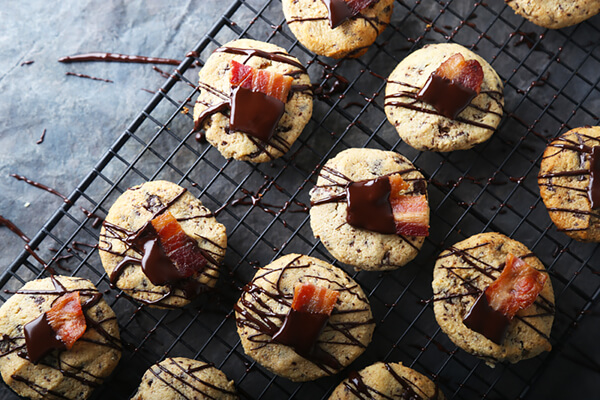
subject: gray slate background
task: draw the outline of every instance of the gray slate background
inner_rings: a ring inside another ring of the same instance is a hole
[[[181,59],[197,43],[229,5],[230,1],[208,0],[172,1],[157,0],[109,1],[50,1],[34,0],[24,3],[14,0],[7,0],[0,7],[0,146],[0,215],[13,221],[28,237],[33,237],[61,204],[59,198],[11,178],[9,174],[16,173],[52,187],[68,196],[131,121],[143,108],[153,95],[140,89],[156,90],[165,80],[147,64],[95,63],[60,64],[57,59],[62,56],[95,51],[101,51]],[[4,271],[21,251],[24,243],[7,229],[0,227],[0,272]],[[113,80],[108,83],[64,75],[69,71]],[[47,132],[43,144],[35,144],[45,128]],[[23,61],[34,60],[33,64],[20,66]]]

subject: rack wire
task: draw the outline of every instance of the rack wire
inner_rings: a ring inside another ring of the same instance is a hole
[[[543,388],[567,370],[594,379],[600,371],[599,364],[586,346],[593,344],[600,287],[600,264],[597,245],[578,243],[555,230],[539,197],[536,176],[547,141],[574,127],[597,124],[599,104],[600,30],[596,18],[560,31],[545,30],[526,22],[501,1],[473,2],[462,0],[396,0],[391,24],[362,58],[337,62],[312,55],[297,42],[285,24],[279,0],[236,0],[193,50],[198,56],[188,56],[171,74],[152,99],[76,189],[31,241],[30,246],[52,267],[62,273],[86,277],[96,284],[117,314],[125,347],[119,368],[92,398],[128,399],[135,391],[146,368],[167,356],[185,356],[212,362],[234,380],[243,399],[326,398],[347,372],[308,383],[292,383],[263,369],[243,353],[231,309],[239,295],[239,288],[252,277],[257,267],[290,252],[302,253],[321,258],[352,272],[335,261],[311,233],[308,214],[302,211],[318,173],[318,166],[344,148],[369,147],[398,151],[408,157],[428,177],[432,230],[418,257],[407,266],[388,273],[351,273],[368,294],[377,324],[371,346],[349,369],[359,369],[376,361],[399,361],[435,379],[449,399],[482,399],[547,398]],[[181,310],[158,310],[144,307],[110,289],[96,249],[86,246],[97,243],[99,231],[77,206],[104,216],[116,198],[129,187],[153,179],[168,179],[187,188],[212,210],[227,205],[217,218],[227,227],[229,245],[218,289]],[[524,243],[544,262],[550,274],[556,295],[556,315],[551,337],[554,351],[514,365],[502,364],[493,369],[454,346],[436,324],[430,301],[434,258],[448,245],[483,231],[498,231]],[[327,98],[316,98],[313,117],[288,154],[273,162],[258,165],[224,159],[214,147],[195,142],[190,110],[197,95],[196,76],[198,69],[215,48],[240,36],[279,44],[307,65],[312,81],[328,89],[338,76],[349,80],[344,92]],[[403,57],[427,43],[456,42],[476,51],[491,63],[505,83],[505,115],[494,137],[474,149],[444,154],[417,151],[404,144],[387,121],[383,109],[384,79]],[[2,289],[14,290],[45,273],[39,263],[24,250],[0,280]],[[5,398],[17,398],[5,386]],[[261,198],[250,203],[233,199]],[[9,295],[1,293],[2,304]]]

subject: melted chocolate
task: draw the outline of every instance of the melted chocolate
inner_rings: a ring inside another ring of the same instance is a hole
[[[44,128],[40,137],[36,142],[37,145],[42,144],[45,138],[46,132],[46,128]]]
[[[32,363],[37,364],[42,357],[53,350],[65,350],[66,348],[64,343],[58,338],[56,333],[52,328],[47,320],[46,313],[43,313],[36,319],[24,325],[23,329],[27,350],[27,357]]]
[[[89,75],[78,73],[70,72],[66,72],[65,75],[68,76],[73,76],[88,79],[92,80],[101,81],[109,83],[113,83],[113,81],[108,79],[94,77]]]
[[[356,14],[353,11],[344,0],[321,0],[327,8],[330,27],[334,29],[350,18]]]
[[[238,87],[232,90],[230,124],[230,128],[246,133],[264,142],[268,142],[274,135],[279,122],[285,111],[285,104],[278,99],[260,92],[255,91],[241,87]]]
[[[330,317],[326,314],[304,312],[291,309],[287,315],[281,328],[273,337],[272,341],[292,347],[296,353],[308,359],[312,353],[318,338]]]
[[[501,312],[495,310],[490,306],[485,292],[482,292],[476,301],[463,319],[463,323],[470,329],[483,335],[495,343],[501,345],[504,336],[511,321]]]
[[[61,57],[58,61],[62,63],[83,62],[95,61],[112,62],[139,63],[150,64],[159,64],[180,65],[181,60],[133,55],[128,55],[115,53],[97,52],[81,54],[78,55]]]
[[[395,234],[396,231],[394,219],[389,199],[391,187],[388,177],[386,176],[371,180],[351,183],[347,186],[346,190],[348,206],[346,221],[352,226],[386,234]]]
[[[470,103],[477,95],[475,91],[466,87],[459,83],[437,75],[433,72],[424,86],[417,95],[418,99],[433,106],[439,113],[448,118],[455,119]]]
[[[251,57],[259,57],[272,60],[271,61],[279,62],[294,66],[300,69],[301,71],[306,72],[305,67],[300,63],[292,59],[288,58],[290,54],[283,52],[270,52],[262,50],[256,49],[248,49],[228,47],[224,46],[226,47],[221,47],[215,50],[215,52],[222,52],[226,53],[242,55],[246,55],[247,59],[242,63],[245,64]]]
[[[4,226],[6,227],[12,232],[18,236],[24,241],[27,243],[30,241],[29,237],[28,237],[11,221],[7,219],[0,215],[0,226]]]
[[[591,208],[594,209],[600,208],[600,146],[594,146],[592,149],[590,159],[590,181],[588,189],[588,194],[591,204]]]

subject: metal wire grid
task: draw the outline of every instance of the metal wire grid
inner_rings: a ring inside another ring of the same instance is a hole
[[[212,362],[234,380],[243,398],[264,399],[326,397],[345,374],[298,385],[269,373],[243,354],[230,310],[239,295],[238,288],[252,277],[255,265],[264,265],[283,254],[298,252],[333,261],[321,244],[312,237],[306,213],[293,213],[301,209],[294,202],[308,203],[308,191],[316,180],[319,165],[338,152],[349,147],[371,147],[396,150],[410,158],[430,180],[431,232],[418,258],[408,266],[390,273],[353,273],[368,295],[378,324],[372,344],[351,368],[358,369],[379,360],[400,361],[434,378],[449,398],[537,398],[535,382],[571,365],[564,356],[575,353],[572,335],[582,335],[575,325],[594,318],[589,312],[598,303],[599,281],[596,245],[576,243],[554,229],[538,196],[536,177],[546,141],[570,128],[598,122],[593,111],[600,101],[598,78],[600,30],[590,21],[562,31],[547,31],[525,22],[502,3],[421,0],[396,2],[392,23],[363,58],[330,64],[323,72],[322,60],[304,49],[285,26],[279,0],[236,0],[195,49],[200,57],[184,60],[131,125],[72,194],[71,202],[102,215],[127,187],[152,179],[166,179],[182,184],[213,210],[245,195],[244,190],[262,196],[263,204],[290,204],[287,209],[271,208],[268,214],[259,205],[228,207],[217,218],[227,226],[229,245],[219,289],[181,311],[161,311],[144,307],[110,290],[96,250],[74,246],[73,242],[94,244],[98,239],[98,229],[75,207],[64,204],[32,240],[31,246],[58,271],[92,279],[118,315],[123,340],[128,344],[116,373],[95,393],[94,398],[130,398],[146,368],[166,356],[188,356]],[[455,347],[436,325],[429,300],[432,264],[437,254],[449,245],[481,231],[499,231],[525,243],[544,263],[550,272],[556,295],[556,317],[551,338],[555,351],[515,365],[500,365],[493,370]],[[194,62],[201,64],[215,48],[236,37],[248,37],[280,44],[309,66],[312,81],[329,88],[336,74],[350,81],[343,95],[315,101],[314,117],[288,154],[274,162],[259,165],[224,160],[214,148],[194,142],[190,114],[185,114],[197,94]],[[384,79],[405,55],[429,42],[453,41],[470,47],[490,61],[505,83],[506,115],[492,140],[470,151],[445,154],[417,152],[400,141],[383,114]],[[14,289],[42,274],[40,265],[24,251],[0,281],[3,289]],[[73,254],[72,260],[60,262],[61,255]],[[584,342],[594,336],[589,331],[583,334]]]

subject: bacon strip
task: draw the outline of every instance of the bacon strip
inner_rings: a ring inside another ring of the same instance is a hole
[[[58,337],[64,344],[67,350],[71,349],[74,344],[86,331],[86,322],[80,302],[80,296],[78,290],[61,296],[56,299],[51,309],[46,312],[46,317],[49,324],[56,333]]]
[[[292,77],[264,70],[258,70],[252,67],[240,63],[234,60],[230,60],[230,82],[232,86],[238,86],[265,94],[278,99],[283,102],[287,102],[288,95],[293,81]]]

